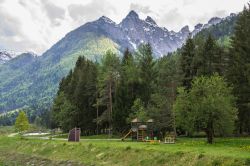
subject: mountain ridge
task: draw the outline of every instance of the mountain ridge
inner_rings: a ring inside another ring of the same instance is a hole
[[[49,107],[57,90],[60,80],[73,68],[78,57],[83,55],[87,58],[95,61],[100,59],[105,53],[109,49],[119,55],[127,48],[133,51],[141,44],[147,42],[151,43],[156,58],[160,57],[181,47],[190,33],[189,27],[185,26],[178,32],[170,31],[163,27],[159,27],[155,21],[150,17],[148,17],[144,20],[140,19],[138,14],[132,10],[119,24],[104,16],[101,17],[95,21],[87,23],[71,31],[49,49],[41,56],[33,57],[27,54],[24,54],[18,58],[15,58],[0,66],[0,112],[11,110],[31,105],[38,105],[38,107]],[[204,25],[199,25],[197,31],[191,31],[194,33],[198,33],[203,30]],[[216,26],[216,24],[211,26]]]

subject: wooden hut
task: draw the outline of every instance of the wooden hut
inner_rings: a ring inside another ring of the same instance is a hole
[[[80,140],[80,135],[81,131],[80,128],[74,128],[69,131],[68,140],[70,142],[79,142]]]

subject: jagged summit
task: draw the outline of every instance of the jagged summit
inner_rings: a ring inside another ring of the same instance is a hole
[[[103,16],[99,18],[98,21],[103,21],[107,23],[115,24],[115,22],[109,18],[105,16]]]
[[[151,43],[153,54],[156,58],[167,54],[167,53],[175,51],[183,45],[190,34],[193,36],[206,28],[208,28],[213,25],[206,23],[203,25],[197,25],[195,31],[189,32],[189,28],[186,26],[180,31],[176,32],[156,25],[152,26],[155,21],[149,17],[144,20],[140,19],[138,15],[135,11],[131,11],[123,21],[119,24],[113,24],[114,22],[110,19],[104,16],[95,21],[87,23],[70,32],[48,50],[41,56],[35,57],[30,54],[23,54],[15,58],[12,58],[8,55],[4,53],[0,57],[0,63],[2,58],[2,64],[0,64],[1,70],[0,71],[1,78],[0,85],[0,92],[6,95],[0,95],[0,104],[1,102],[0,112],[11,110],[25,106],[29,103],[49,105],[52,101],[53,97],[56,93],[60,81],[73,67],[78,57],[83,55],[90,60],[97,61],[101,59],[107,50],[111,50],[119,55],[127,48],[134,52],[142,43]],[[233,26],[234,19],[224,19],[221,21],[226,21],[226,25]],[[8,101],[15,104],[11,105],[5,102]],[[26,96],[35,96],[35,100],[32,98]],[[46,98],[43,96],[50,94]],[[10,88],[15,90],[11,91],[10,92]],[[230,30],[234,28],[227,28]],[[9,73],[15,73],[14,75]]]
[[[222,19],[218,17],[215,17],[211,18],[208,22],[208,24],[214,25],[220,22]]]
[[[125,19],[128,18],[137,18],[138,20],[139,16],[134,10],[131,10],[128,14]]]
[[[145,20],[146,22],[150,24],[158,26],[157,25],[157,23],[149,16],[147,16]]]
[[[203,24],[199,23],[197,24],[196,24],[194,28],[197,29],[198,29],[202,28]]]
[[[123,48],[128,48],[134,51],[141,43],[149,42],[152,46],[155,56],[159,57],[174,51],[182,46],[186,39],[189,35],[194,36],[203,29],[207,28],[220,22],[222,19],[215,17],[211,19],[208,23],[204,24],[198,24],[195,26],[193,31],[191,31],[188,25],[184,26],[180,31],[175,32],[170,30],[170,31],[163,27],[159,27],[153,18],[148,15],[145,19],[140,19],[138,14],[132,9],[123,20],[118,24],[115,23],[110,19],[104,16],[98,19],[102,21],[109,24],[105,24],[99,23],[93,27],[106,33],[104,34],[111,38],[119,44]]]
[[[8,61],[16,57],[21,54],[21,52],[17,52],[10,50],[0,49],[0,64],[6,63]]]
[[[189,26],[187,25],[185,26],[181,29],[182,34],[183,33],[190,33]]]

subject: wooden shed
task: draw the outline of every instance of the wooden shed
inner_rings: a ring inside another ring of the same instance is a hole
[[[80,140],[80,135],[81,131],[80,128],[74,128],[69,131],[68,140],[70,142],[79,142]]]

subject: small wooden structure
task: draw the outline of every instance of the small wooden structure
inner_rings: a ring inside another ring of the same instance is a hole
[[[171,135],[167,136],[166,135],[164,143],[167,144],[175,144],[175,136]]]
[[[80,128],[74,128],[69,131],[68,140],[70,142],[79,142],[80,140],[80,135],[81,131]]]
[[[138,118],[136,118],[131,121],[131,127],[130,131],[121,139],[124,140],[126,138],[130,135],[131,135],[132,140],[143,141],[147,141],[152,140],[154,136],[153,135],[153,131],[152,126],[153,120],[151,119],[145,122],[140,121]]]

